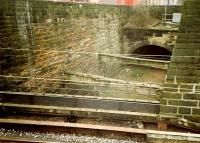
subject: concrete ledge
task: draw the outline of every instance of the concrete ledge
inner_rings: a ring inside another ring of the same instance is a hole
[[[21,95],[29,95],[42,96],[57,97],[67,97],[81,99],[90,99],[105,100],[121,101],[130,102],[134,102],[149,103],[158,104],[161,102],[157,101],[150,101],[138,99],[134,99],[120,98],[106,97],[90,96],[75,95],[63,94],[55,94],[41,93],[25,92],[20,92],[4,91],[0,91],[0,94],[12,94],[16,96]],[[1,102],[1,97],[0,100]]]
[[[159,112],[159,104],[155,102],[154,103],[148,102],[133,101],[121,100],[116,100],[100,98],[94,98],[96,97],[91,98],[75,96],[66,96],[60,95],[60,96],[52,94],[53,95],[40,95],[34,94],[30,95],[30,93],[23,95],[25,94],[16,94],[8,93],[4,92],[6,93],[0,93],[0,102],[5,103],[23,104],[30,105],[36,105],[41,106],[39,105],[48,106],[68,107],[79,108],[100,109],[106,110],[127,111],[135,112],[152,113],[158,114]]]
[[[97,54],[100,56],[105,58],[102,58],[103,61],[108,61],[106,60],[111,61],[107,59],[109,58],[109,59],[113,58],[111,59],[116,60],[121,64],[134,65],[144,66],[154,68],[160,69],[167,70],[169,65],[170,61],[157,60],[147,59],[140,58],[128,57],[115,55],[109,54],[99,53],[101,54]]]
[[[185,133],[171,132],[159,131],[147,130],[147,142],[150,143],[162,143],[160,142],[171,143],[199,143],[200,141],[200,134],[195,134]]]
[[[3,112],[8,113],[22,113],[44,115],[52,115],[65,116],[70,115],[86,117],[99,117],[107,119],[112,119],[129,120],[133,120],[133,119],[146,121],[147,122],[154,122],[157,120],[158,116],[158,114],[145,113],[135,112],[126,111],[106,110],[98,109],[78,108],[65,107],[51,106],[45,106],[39,105],[41,106],[36,105],[32,105],[16,104],[0,103],[0,108],[3,115]]]

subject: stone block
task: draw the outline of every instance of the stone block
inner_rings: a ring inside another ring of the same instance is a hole
[[[193,88],[193,85],[191,84],[181,84],[180,87],[180,92],[192,92]]]
[[[173,75],[174,73],[174,75],[187,76],[194,76],[195,74],[195,73],[194,69],[187,69],[187,68],[184,70],[180,69],[176,68],[178,69],[169,69],[168,73],[169,75]]]
[[[176,69],[178,66],[178,64],[173,62],[172,61],[169,65],[169,70],[172,69]]]
[[[168,103],[167,99],[161,99],[160,104],[165,105],[167,105],[167,101]]]
[[[193,65],[194,67],[194,65],[190,63],[186,63],[182,62],[181,63],[177,63],[178,67],[177,65],[177,69],[186,70],[190,69],[194,69]]]
[[[194,64],[198,64],[200,60],[200,57],[195,56],[197,57],[186,57],[183,56],[179,58],[183,60],[181,62],[185,63]],[[189,54],[188,56],[190,56]],[[186,56],[187,56],[187,55],[186,54]],[[192,54],[192,56],[193,56],[193,55]]]
[[[188,100],[200,100],[200,94],[188,93],[189,94],[184,94],[183,97],[183,99]]]
[[[184,118],[188,120],[193,122],[200,123],[200,115],[184,115]]]
[[[173,92],[171,93],[175,92],[178,92],[178,89],[169,87],[164,87],[163,90],[169,92]]]
[[[176,52],[172,53],[176,56],[179,56],[181,58],[180,56],[191,55],[195,55],[196,53],[196,51],[191,48],[179,48],[181,49],[177,49]],[[178,47],[177,46],[177,48],[178,48]]]
[[[170,83],[174,83],[174,75],[167,75],[167,82]]]
[[[197,83],[196,88],[198,91],[199,93],[200,91],[200,84],[198,84]],[[199,70],[199,72],[200,72],[200,71]]]
[[[177,38],[176,42],[179,43],[185,43],[183,42],[188,43],[199,43],[199,39],[197,38],[191,39],[193,38],[188,38],[188,39],[185,37],[179,37],[181,38]],[[187,39],[187,40],[186,41],[186,39]]]
[[[178,108],[177,106],[169,106],[161,105],[160,110],[161,113],[165,113],[168,114],[172,113],[173,114],[177,114]]]
[[[192,109],[190,108],[179,107],[178,112],[180,114],[191,114]]]
[[[162,98],[171,99],[181,99],[182,98],[182,94],[178,93],[167,92],[163,92],[162,97]]]
[[[180,83],[198,83],[198,77],[194,76],[195,75],[191,76],[179,76],[178,74],[177,78],[177,82]]]
[[[200,31],[200,29],[198,29],[198,26],[188,26],[190,27],[186,26],[182,26],[178,29],[183,33],[191,33],[189,32],[195,33],[199,33]],[[184,42],[183,41],[183,43],[184,43]]]
[[[197,107],[198,103],[198,101],[188,101],[180,100],[176,100],[172,99],[174,100],[170,99],[172,100],[168,100],[168,104],[170,105],[181,106],[185,107],[183,106],[193,107]]]
[[[199,115],[200,117],[200,108],[193,108],[192,110],[192,114],[195,115]]]
[[[200,10],[199,4],[200,6],[200,3],[194,2],[192,3],[186,2],[185,7],[183,11],[183,14],[187,16],[188,15],[190,15],[200,18],[200,14],[199,16],[200,11],[199,8]],[[197,4],[194,4],[195,3]]]
[[[178,34],[178,39],[185,39],[187,42],[190,38],[192,41],[193,39],[200,39],[200,33],[191,33],[190,31],[189,33],[180,33]],[[186,39],[187,39],[187,40]]]

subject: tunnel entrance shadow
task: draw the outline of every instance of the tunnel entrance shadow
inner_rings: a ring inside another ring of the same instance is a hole
[[[172,53],[168,50],[162,47],[154,45],[146,45],[144,46],[143,46],[135,50],[131,53],[134,56],[136,56],[140,58],[151,59],[161,60],[165,60],[169,61]]]

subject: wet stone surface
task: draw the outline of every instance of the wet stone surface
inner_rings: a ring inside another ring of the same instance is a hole
[[[70,134],[62,134],[48,133],[30,132],[21,131],[11,130],[7,130],[3,128],[1,128],[0,131],[0,137],[3,136],[1,137],[19,138],[27,139],[35,141],[35,140],[46,141],[66,142],[69,143],[145,143],[143,142],[137,142],[129,140],[121,140],[111,139],[99,137],[92,137],[80,135]]]

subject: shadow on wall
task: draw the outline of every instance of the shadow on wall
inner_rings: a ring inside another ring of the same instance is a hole
[[[143,46],[135,50],[131,53],[134,56],[136,56],[140,58],[154,59],[159,60],[165,60],[170,61],[170,58],[172,53],[168,50],[162,47],[154,45],[145,45],[147,46]]]

